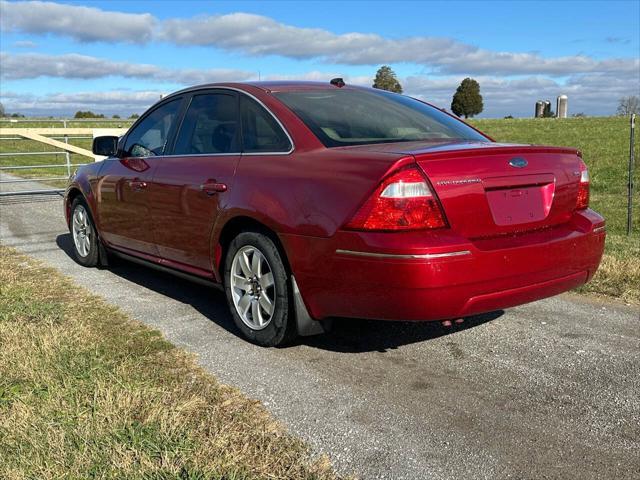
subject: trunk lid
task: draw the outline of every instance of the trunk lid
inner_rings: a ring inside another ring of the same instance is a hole
[[[395,145],[395,152],[413,155],[419,165],[427,175],[442,204],[451,228],[470,239],[521,233],[555,226],[568,222],[576,208],[580,171],[580,160],[577,150],[569,148],[473,142],[467,143],[424,145]],[[394,148],[388,144],[383,149],[388,151]]]

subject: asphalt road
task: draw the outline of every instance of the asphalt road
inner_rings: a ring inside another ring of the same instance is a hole
[[[0,198],[0,241],[50,264],[137,319],[162,331],[170,341],[198,355],[201,365],[224,383],[235,385],[251,397],[258,399],[280,420],[320,452],[327,453],[339,471],[368,479],[552,479],[640,479],[640,314],[638,308],[587,299],[569,294],[468,320],[463,328],[446,329],[438,324],[389,323],[366,321],[340,321],[330,335],[303,339],[298,345],[282,349],[261,349],[239,338],[220,292],[122,261],[109,270],[85,269],[71,259],[72,241],[64,225],[60,197]]]

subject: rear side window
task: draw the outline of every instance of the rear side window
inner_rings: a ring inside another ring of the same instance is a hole
[[[243,152],[251,153],[284,152],[288,152],[292,149],[292,144],[282,128],[269,112],[256,102],[245,96],[240,97],[240,108],[242,125],[243,143]]]
[[[237,104],[235,95],[222,93],[210,93],[193,96],[184,118],[178,135],[173,154],[178,155],[239,153],[238,140],[239,134]]]
[[[161,155],[163,154],[172,126],[175,121],[182,99],[180,98],[168,102],[155,109],[147,116],[131,131],[127,137],[124,149],[124,155],[128,157],[147,157]]]

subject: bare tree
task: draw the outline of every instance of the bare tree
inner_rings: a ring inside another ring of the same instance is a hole
[[[640,102],[638,96],[634,96],[622,97],[619,102],[619,105],[617,110],[617,114],[623,116],[627,116],[632,114],[636,114],[640,113]]]

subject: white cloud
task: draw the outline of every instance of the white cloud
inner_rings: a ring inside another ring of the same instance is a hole
[[[154,16],[148,13],[142,14],[135,14],[107,11],[96,8],[40,1],[12,2],[1,0],[0,5],[0,25],[4,31],[17,31],[35,34],[50,33],[73,38],[80,41],[98,41],[113,42],[146,43],[151,39],[157,20]]]
[[[32,41],[25,40],[21,41],[17,41],[12,44],[16,48],[35,48],[39,45],[38,44]]]
[[[277,55],[294,59],[319,59],[326,62],[355,65],[377,65],[385,63],[411,63],[425,65],[438,74],[546,75],[559,76],[591,72],[630,72],[640,70],[640,60],[633,58],[599,60],[583,55],[547,58],[535,53],[490,51],[449,38],[426,36],[419,36],[391,39],[374,33],[358,32],[338,34],[319,28],[303,28],[282,23],[266,16],[244,13],[234,13],[222,15],[203,15],[191,18],[178,18],[161,21],[149,13],[135,14],[107,11],[96,8],[37,1],[25,2],[9,2],[1,0],[3,29],[37,34],[50,33],[71,37],[80,41],[147,43],[151,41],[160,41],[183,46],[208,46],[255,56]]]
[[[0,98],[7,111],[26,113],[32,115],[70,115],[79,110],[91,110],[97,113],[112,114],[120,114],[141,113],[160,99],[162,94],[169,93],[156,90],[140,91],[116,90],[115,91],[97,92],[57,93],[42,95],[36,95],[2,91]]]
[[[629,38],[613,36],[607,36],[609,37],[605,37],[604,42],[609,43],[629,44],[631,40]]]
[[[154,81],[188,85],[205,83],[231,81],[240,81],[255,78],[255,73],[240,70],[226,69],[170,69],[148,64],[137,64],[126,62],[120,62],[89,56],[76,54],[52,55],[35,53],[21,54],[12,54],[2,52],[0,56],[2,67],[0,74],[6,80],[16,80],[43,77],[50,77],[84,79],[102,78],[112,76],[118,76],[129,78],[148,79]]]
[[[600,61],[581,55],[551,58],[546,58],[534,53],[495,52],[483,49],[448,38],[422,36],[396,39],[388,39],[376,34],[353,32],[339,35],[323,29],[293,27],[265,16],[243,13],[168,20],[161,25],[160,39],[182,45],[212,46],[258,56],[277,55],[298,59],[320,58],[330,62],[357,65],[375,65],[383,63],[416,63],[430,66],[440,73],[511,74],[547,74],[560,76],[580,72],[615,71],[622,72],[637,71],[640,66],[638,59],[615,59]]]
[[[569,95],[570,112],[584,111],[589,114],[612,114],[620,96],[637,95],[640,82],[640,61],[637,57],[597,59],[586,55],[547,57],[537,53],[492,51],[449,38],[426,36],[387,38],[374,33],[358,32],[339,34],[320,28],[303,28],[283,23],[266,16],[244,13],[178,18],[161,21],[150,13],[132,14],[74,5],[39,1],[8,2],[0,0],[0,26],[4,31],[38,35],[66,36],[80,42],[137,43],[163,42],[180,46],[205,46],[252,56],[276,55],[293,59],[311,59],[326,63],[326,71],[316,70],[300,74],[263,74],[262,79],[315,80],[324,82],[333,77],[344,77],[349,84],[371,85],[372,78],[366,76],[350,76],[346,65],[372,65],[372,77],[377,65],[407,63],[429,73],[400,79],[406,93],[448,108],[455,88],[465,76],[472,76],[480,82],[485,105],[485,116],[517,115],[529,116],[537,99],[553,100],[561,93]],[[125,90],[68,94],[45,94],[35,97],[6,93],[6,86],[24,79],[46,77],[75,79],[132,78],[167,84],[189,85],[202,83],[256,79],[258,73],[232,69],[181,69],[74,54],[49,55],[34,53],[0,53],[1,76],[5,84],[0,94],[13,111],[61,113],[63,108],[116,109],[139,111],[157,99],[158,91],[133,92]],[[17,48],[32,48],[36,45],[28,39],[12,44]],[[609,43],[625,43],[627,38],[611,37],[604,40]]]
[[[482,115],[490,117],[509,115],[525,117],[532,116],[536,100],[550,100],[554,105],[557,95],[565,94],[569,95],[569,113],[584,112],[591,115],[614,115],[619,98],[633,93],[632,76],[618,79],[615,75],[595,74],[580,74],[571,77],[565,82],[560,82],[541,76],[532,76],[513,79],[506,79],[489,76],[477,76],[484,100],[485,110]],[[18,111],[29,114],[50,115],[70,114],[81,109],[110,114],[120,113],[142,112],[159,99],[161,93],[172,93],[158,90],[132,91],[126,89],[103,92],[56,93],[47,95],[29,95],[1,91],[0,99],[9,111]],[[437,106],[449,109],[453,93],[464,76],[411,76],[400,79],[406,94],[422,99]],[[323,81],[338,75],[334,72],[312,71],[296,75],[272,75],[265,79],[318,80]],[[346,83],[369,86],[372,79],[366,77],[344,75]]]
[[[341,77],[348,84],[363,86],[372,86],[373,80],[373,76],[355,76],[342,73],[335,71],[323,71],[315,70],[307,72],[295,74],[270,74],[263,77],[262,80],[270,81],[277,81],[282,80],[289,81],[329,82],[331,79]]]

